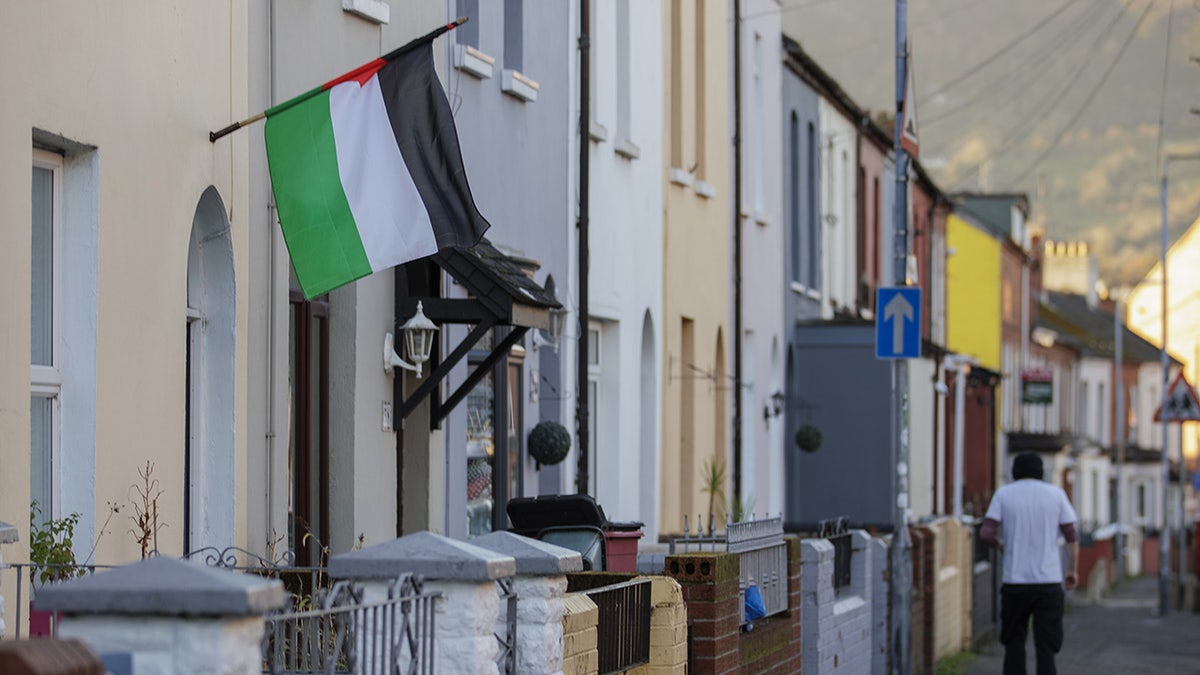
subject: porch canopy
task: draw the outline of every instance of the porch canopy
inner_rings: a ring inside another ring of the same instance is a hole
[[[484,238],[470,249],[447,249],[428,258],[397,269],[395,275],[394,330],[398,332],[402,324],[415,314],[418,302],[422,303],[424,314],[437,324],[461,324],[473,326],[467,336],[441,361],[439,349],[435,348],[431,360],[432,372],[407,399],[403,399],[403,377],[395,378],[395,401],[403,400],[398,411],[398,419],[405,419],[427,397],[431,399],[430,426],[437,429],[445,417],[513,346],[518,343],[529,329],[550,330],[552,312],[560,312],[562,307],[555,297],[551,280],[543,287],[535,283],[531,275],[540,266],[534,261],[506,255]],[[440,383],[491,328],[506,327],[508,332],[495,342],[487,357],[473,367],[465,381],[444,400],[440,400]],[[437,267],[446,272],[468,292],[469,298],[441,298]]]

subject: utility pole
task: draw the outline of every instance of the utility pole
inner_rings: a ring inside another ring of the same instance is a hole
[[[1169,471],[1168,450],[1169,428],[1168,410],[1169,394],[1169,358],[1167,350],[1168,310],[1168,278],[1167,255],[1169,242],[1168,231],[1168,169],[1171,161],[1200,160],[1200,153],[1170,153],[1163,160],[1161,180],[1161,325],[1162,395],[1161,399],[1162,449],[1161,463],[1162,479],[1162,494],[1161,505],[1163,517],[1163,527],[1160,533],[1160,570],[1159,575],[1160,615],[1164,616],[1169,612],[1170,553],[1170,540],[1168,515],[1169,497]],[[1183,550],[1184,536],[1183,505],[1182,501],[1186,468],[1181,447],[1179,473],[1179,484],[1180,494],[1179,513],[1180,557],[1179,582],[1181,593],[1185,568]]]
[[[891,653],[891,672],[895,675],[908,675],[911,670],[911,553],[907,520],[909,492],[908,485],[908,364],[904,358],[893,361],[892,392],[893,403],[892,428],[894,482],[893,533],[890,549]],[[896,111],[894,123],[895,190],[893,215],[894,257],[893,281],[896,286],[905,286],[908,248],[907,225],[908,156],[902,144],[907,70],[907,51],[906,0],[895,0],[895,89]]]
[[[1116,455],[1114,464],[1115,502],[1118,508],[1115,516],[1116,530],[1114,539],[1116,578],[1118,585],[1124,578],[1124,542],[1121,493],[1122,495],[1122,470],[1126,452],[1126,410],[1123,371],[1124,363],[1123,338],[1124,327],[1123,304],[1124,291],[1118,290],[1115,297],[1114,318],[1114,328],[1115,352],[1114,356],[1116,400]]]

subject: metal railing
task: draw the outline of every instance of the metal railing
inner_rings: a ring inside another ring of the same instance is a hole
[[[405,575],[389,584],[387,599],[378,601],[364,601],[362,588],[353,582],[339,581],[322,596],[319,608],[275,614],[267,617],[263,644],[263,671],[272,675],[352,673],[363,675],[403,673],[409,675],[434,674],[434,600],[441,594],[423,591],[421,580],[411,575]]]
[[[583,591],[598,607],[597,644],[600,675],[621,672],[649,662],[651,605],[651,581],[646,577]]]
[[[852,540],[846,516],[820,521],[818,536],[828,540],[834,547],[834,555],[833,588],[837,590],[850,586],[852,581],[851,569],[852,547]]]
[[[513,675],[516,671],[517,602],[518,596],[515,590],[512,577],[507,577],[496,580],[497,589],[500,601],[502,624],[498,627],[503,628],[503,632],[494,633],[499,646],[499,651],[496,658],[497,666],[500,672],[506,675]]]
[[[25,605],[23,601],[27,593],[29,598],[31,634],[35,636],[54,637],[57,632],[57,614],[37,610],[33,605],[36,601],[37,589],[47,583],[85,576],[113,567],[108,565],[39,564],[29,563],[6,563],[0,566],[0,570],[11,569],[15,570],[16,580],[15,605],[16,609],[14,637],[20,640],[25,622]]]
[[[788,585],[787,546],[783,539],[783,521],[782,516],[727,523],[726,532],[714,532],[714,519],[710,514],[707,534],[703,528],[703,520],[698,518],[701,528],[695,533],[689,532],[687,515],[684,515],[684,537],[675,537],[670,540],[670,553],[674,554],[677,548],[684,552],[722,551],[739,554],[739,610],[742,626],[747,623],[744,613],[744,592],[750,585],[757,585],[762,596],[766,617],[786,611],[788,607]]]

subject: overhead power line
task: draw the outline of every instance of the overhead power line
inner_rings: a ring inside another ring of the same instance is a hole
[[[979,63],[943,84],[927,95],[931,97],[935,96],[978,72],[992,63],[1022,42],[1030,37],[1046,26],[1046,25],[1078,0],[1067,0],[1051,13],[1037,22],[1028,30],[1002,47]]]
[[[1023,90],[1031,92],[1026,75],[1031,74],[1036,78],[1044,78],[1049,71],[1041,66],[1058,53],[1066,53],[1099,22],[1103,15],[1099,12],[1086,8],[1077,20],[1057,35],[1052,36],[1048,43],[1033,53],[1031,58],[1020,66],[1018,76],[1003,74],[977,85],[978,95],[955,93],[965,99],[959,104],[921,120],[922,127],[931,127],[963,111],[977,106],[989,99],[1002,98],[1003,104],[986,106],[985,118],[997,117],[1004,109],[1023,99],[1013,93]],[[1117,17],[1123,16],[1124,9],[1118,9]],[[1061,87],[1054,85],[1049,91],[1058,91]]]
[[[1098,36],[1092,42],[1088,51],[1069,75],[1064,86],[1058,87],[1056,96],[1040,98],[1037,108],[1022,116],[1020,123],[1006,132],[996,149],[988,158],[973,167],[958,178],[955,185],[962,185],[977,175],[983,166],[1018,147],[1018,143],[1031,128],[1039,123],[1066,98],[1076,85],[1082,82],[1081,75],[1092,62],[1091,54],[1112,32],[1116,26],[1125,15],[1126,10],[1133,4],[1133,0],[1126,0],[1125,4]]]
[[[1151,0],[1143,12],[1138,21],[1097,83],[1093,88],[1085,100],[1047,148],[1015,178],[1008,182],[1010,187],[1020,182],[1051,153],[1055,150],[1066,134],[1079,120],[1098,94],[1125,53],[1157,0]]]

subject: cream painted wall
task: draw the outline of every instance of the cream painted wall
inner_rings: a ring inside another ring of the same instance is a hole
[[[1184,234],[1177,239],[1168,251],[1168,304],[1167,347],[1170,354],[1181,362],[1189,382],[1194,386],[1200,381],[1200,305],[1198,299],[1200,290],[1200,219],[1197,219]],[[1162,289],[1160,283],[1162,276],[1161,263],[1155,265],[1131,292],[1127,302],[1128,312],[1127,325],[1155,345],[1161,345],[1162,327]],[[1193,462],[1198,455],[1198,424],[1184,424],[1182,435],[1184,455]],[[1157,431],[1155,437],[1161,439],[1161,432]],[[1161,397],[1161,383],[1157,391]],[[1161,379],[1161,365],[1158,369]]]
[[[10,562],[27,560],[30,438],[30,229],[30,156],[34,128],[92,147],[95,184],[74,186],[93,193],[94,213],[66,216],[93,219],[97,235],[96,284],[65,300],[94,306],[95,318],[95,373],[64,373],[65,378],[94,378],[95,432],[64,449],[67,474],[63,484],[79,488],[61,496],[65,510],[82,513],[75,539],[78,557],[85,558],[98,537],[94,561],[113,564],[138,556],[138,548],[129,533],[130,486],[138,481],[137,469],[150,460],[160,486],[158,547],[165,553],[182,553],[185,325],[188,245],[198,201],[208,186],[215,186],[230,222],[236,292],[236,326],[244,326],[247,314],[247,137],[237,135],[212,145],[206,132],[246,116],[246,3],[236,0],[228,3],[163,2],[153,3],[3,3],[0,7],[0,61],[11,66],[0,71],[0,84],[9,94],[0,108],[0,219],[11,225],[0,230],[0,276],[9,291],[0,302],[5,319],[0,335],[0,518],[19,526],[21,542],[5,550]],[[225,486],[237,523],[245,522],[246,333],[236,331],[233,435],[234,483]],[[244,527],[217,535],[223,544],[247,544]],[[110,501],[122,506],[101,533]],[[13,598],[11,576],[5,576],[4,595]],[[63,348],[88,350],[89,344],[73,344]]]
[[[383,271],[330,293],[330,463],[329,488],[331,553],[345,552],[361,534],[368,546],[395,537],[397,507],[396,432],[383,430],[382,408],[385,402],[398,409],[400,401],[393,401],[393,379],[382,370],[382,338],[391,328],[393,312],[393,274]],[[248,520],[250,549],[259,551],[288,530],[289,387],[288,354],[290,336],[288,286],[290,263],[273,213],[261,124],[238,132],[250,139],[251,229],[251,302],[255,308],[249,327],[252,356],[250,365],[249,492],[252,506]],[[447,7],[437,0],[398,0],[391,2],[390,23],[378,24],[343,10],[341,2],[295,3],[278,0],[255,4],[250,11],[249,95],[254,112],[284,101],[364,63],[424,33],[446,20]],[[431,441],[424,407],[409,425],[422,431],[411,435],[405,452],[426,454],[423,476],[405,476],[414,505],[404,515],[410,526],[438,529],[444,520],[444,445]],[[446,37],[433,43],[434,60],[442,81],[447,78]],[[411,392],[417,380],[397,369]],[[277,556],[287,545],[276,545]]]
[[[664,2],[664,142],[664,151],[663,362],[661,529],[667,532],[681,532],[684,512],[692,514],[690,526],[696,528],[694,515],[708,509],[706,496],[700,492],[701,465],[716,454],[729,472],[729,385],[724,376],[730,375],[729,292],[731,216],[730,203],[729,37],[728,8],[724,2]],[[691,462],[681,459],[681,446],[687,439],[681,432],[681,391],[690,382],[695,394],[690,429],[694,449]],[[681,324],[685,316],[694,322],[694,359],[690,364],[681,361]],[[703,45],[696,44],[696,7],[703,8]],[[680,58],[673,59],[672,33],[680,35]],[[697,77],[697,54],[704,54],[705,76]],[[672,99],[672,77],[678,77],[679,98]],[[701,111],[704,134],[696,134],[697,111]],[[672,151],[672,137],[682,139],[678,154]],[[697,80],[704,84],[703,94],[697,102]],[[673,6],[681,9],[681,17],[671,16]],[[704,152],[699,151],[698,135],[704,140]],[[726,479],[724,489],[730,495],[730,482]],[[680,119],[679,129],[674,129],[674,118]],[[673,156],[681,161],[673,167]]]

